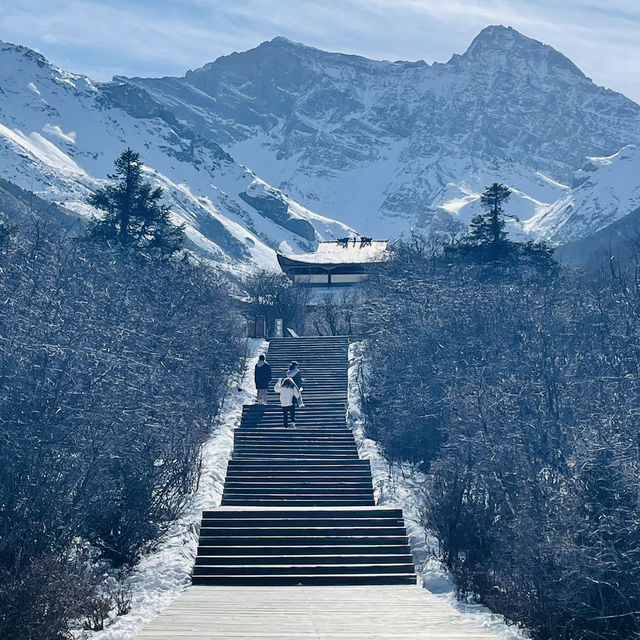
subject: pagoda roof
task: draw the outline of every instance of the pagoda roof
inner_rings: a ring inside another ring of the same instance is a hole
[[[326,241],[320,242],[316,251],[311,253],[283,256],[289,264],[296,263],[323,265],[337,265],[371,263],[385,260],[388,256],[388,240],[369,240],[353,239],[339,241]]]

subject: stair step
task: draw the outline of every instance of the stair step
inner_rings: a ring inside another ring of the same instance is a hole
[[[202,526],[200,530],[200,537],[204,538],[212,536],[234,538],[261,537],[266,545],[272,538],[293,537],[316,537],[321,536],[330,541],[335,537],[356,536],[400,536],[405,535],[405,526],[385,527],[381,526],[369,527],[340,527],[336,526],[324,527],[300,527],[286,526],[278,527],[270,526],[244,527],[234,527],[227,525],[226,527],[214,526]]]
[[[408,544],[408,539],[406,535],[357,535],[313,536],[309,535],[293,536],[274,536],[269,537],[268,543],[277,546],[308,546],[316,544],[331,544],[342,546],[361,544],[376,544],[380,545],[397,544]],[[232,538],[227,536],[201,535],[198,543],[202,546],[223,546],[229,544],[244,546],[253,545],[260,545],[265,546],[265,539],[260,536],[233,536]]]
[[[366,564],[365,565],[398,563],[412,565],[413,559],[409,553],[401,553],[375,554],[371,553],[367,555],[347,554],[324,555],[320,554],[300,555],[199,555],[196,559],[196,566],[226,566],[295,565],[329,565],[333,564],[346,565]]]
[[[227,472],[227,480],[267,480],[284,481],[300,479],[318,480],[355,481],[366,481],[371,482],[371,475],[367,472],[356,470],[351,471],[347,469],[341,470],[337,469],[329,471],[308,470],[304,469],[296,470],[280,470],[276,469],[268,470],[251,470],[249,469],[239,470],[234,469]]]
[[[339,448],[353,450],[358,450],[352,436],[350,441],[346,439],[340,440],[327,439],[315,441],[299,437],[292,435],[289,439],[286,434],[282,437],[271,439],[267,438],[263,441],[257,441],[254,439],[246,439],[241,437],[236,437],[235,442],[235,447],[253,448],[268,447],[280,447],[289,448],[293,447],[302,448],[306,447],[319,448]],[[291,428],[291,432],[295,434],[295,428]]]
[[[261,498],[236,497],[223,497],[221,502],[223,506],[242,506],[253,507],[257,506],[270,507],[295,506],[297,507],[334,506],[373,506],[374,503],[373,498],[336,498],[332,499],[312,498],[299,499],[288,498],[272,499],[263,497]]]
[[[216,526],[229,527],[234,526],[257,527],[263,526],[267,527],[276,526],[274,527],[291,526],[294,522],[296,527],[300,526],[315,527],[328,527],[332,526],[347,527],[387,527],[391,526],[404,527],[404,520],[400,518],[376,518],[360,519],[347,517],[343,518],[277,518],[269,516],[262,518],[221,518],[211,517],[202,519],[202,527],[212,527]]]
[[[239,451],[233,454],[234,461],[242,459],[249,460],[262,460],[266,459],[279,460],[297,460],[295,459],[306,460],[330,461],[333,460],[352,460],[356,458],[355,454],[348,452],[339,452],[341,451],[331,452],[327,451],[323,452],[304,451],[300,452],[292,451],[291,452],[281,451],[272,452],[266,451],[261,452],[255,451]]]
[[[297,469],[284,469],[280,468],[268,469],[235,468],[228,470],[227,477],[228,480],[235,479],[246,479],[281,480],[301,478],[306,479],[316,479],[320,480],[327,479],[360,481],[358,480],[371,480],[371,475],[367,471],[356,469],[342,469],[336,468],[328,470],[308,469],[303,468]]]
[[[295,474],[299,473],[314,474],[318,473],[327,474],[361,474],[369,471],[368,467],[353,466],[349,464],[354,459],[348,459],[344,460],[321,460],[322,464],[311,464],[319,461],[313,460],[303,460],[293,461],[289,460],[275,461],[253,460],[230,460],[228,469],[234,473],[257,473],[262,474],[271,472],[275,472],[281,474]]]
[[[353,433],[345,427],[331,428],[323,426],[309,426],[300,424],[295,430],[285,429],[281,423],[271,428],[259,427],[242,426],[236,429],[234,433],[235,437],[252,438],[303,438],[326,439],[349,439],[353,441]]]
[[[246,452],[254,452],[259,454],[263,451],[267,452],[271,455],[280,451],[283,453],[294,453],[298,452],[303,453],[320,453],[325,452],[334,454],[341,453],[356,460],[358,459],[356,445],[351,446],[338,443],[334,445],[327,443],[311,444],[306,445],[302,443],[280,444],[265,444],[264,446],[238,443],[234,449],[235,453]]]
[[[336,575],[355,574],[410,574],[414,569],[413,563],[382,564],[377,563],[371,564],[337,565],[339,564],[317,565],[278,565],[274,566],[262,565],[236,565],[232,566],[222,565],[196,565],[193,570],[192,576],[230,576],[251,575],[274,576],[309,574],[310,575],[323,575],[332,574]]]
[[[292,519],[324,518],[337,518],[346,517],[356,519],[365,519],[387,517],[399,519],[403,518],[402,509],[390,507],[377,507],[373,508],[349,509],[268,509],[228,509],[220,508],[213,510],[207,510],[203,512],[203,518],[217,517],[240,518],[249,518],[272,517]]]
[[[303,416],[296,414],[296,422],[298,430],[308,432],[311,436],[315,433],[329,437],[333,435],[347,435],[352,433],[346,426],[346,422],[332,422],[309,419]],[[284,429],[283,420],[283,416],[281,413],[277,418],[259,421],[243,420],[238,428],[236,428],[235,433],[279,434],[281,432],[288,433],[289,431]]]
[[[212,556],[227,556],[231,557],[242,556],[275,556],[279,557],[294,556],[311,556],[326,555],[330,556],[356,554],[363,556],[386,554],[395,555],[410,555],[410,549],[408,544],[378,545],[373,544],[341,545],[322,544],[318,545],[301,545],[294,547],[274,545],[265,546],[261,545],[247,546],[234,545],[198,545],[198,557]]]
[[[371,476],[367,474],[355,472],[351,474],[347,473],[331,472],[324,473],[301,471],[298,473],[285,471],[279,472],[270,471],[266,473],[261,473],[253,471],[235,471],[227,475],[227,481],[244,482],[284,482],[307,481],[330,482],[366,482],[371,484]]]
[[[307,574],[280,576],[247,575],[243,576],[192,576],[193,585],[212,585],[229,586],[234,585],[253,586],[283,586],[306,585],[364,585],[387,584],[416,584],[416,577],[414,573],[405,574],[368,574],[360,575],[356,574],[344,575],[311,575]]]
[[[358,462],[359,458],[348,458],[350,459],[336,461],[330,460],[323,460],[324,464],[308,464],[309,461],[298,461],[298,464],[290,464],[288,460],[286,465],[281,466],[275,462],[240,460],[228,460],[227,472],[231,474],[238,473],[256,473],[260,474],[275,473],[283,475],[296,475],[300,473],[306,474],[357,475],[365,475],[370,477],[370,467],[365,465],[353,465],[352,462]]]
[[[348,488],[347,487],[372,489],[373,485],[370,478],[341,478],[343,479],[328,477],[304,477],[294,476],[287,478],[261,478],[241,476],[235,476],[226,480],[225,487],[234,488],[242,488],[250,486],[260,487],[265,489],[279,487],[286,488],[299,486],[310,487],[316,486],[320,488],[337,486]]]
[[[277,429],[252,431],[246,430],[241,427],[234,433],[236,444],[257,444],[280,443],[287,444],[291,443],[296,444],[343,444],[351,446],[355,445],[354,435],[346,429],[342,432],[332,433],[323,432],[322,429],[311,430],[313,429],[299,427],[295,429]]]
[[[347,462],[350,460],[358,460],[357,452],[341,449],[332,449],[310,448],[301,449],[293,448],[288,449],[282,448],[270,448],[266,447],[257,449],[249,448],[241,448],[234,450],[232,459],[244,458],[245,459],[254,459],[258,461],[266,457],[271,460],[277,460],[281,459],[285,461],[289,459],[314,460],[328,462]]]
[[[300,441],[283,439],[279,439],[274,441],[258,442],[250,441],[248,442],[242,439],[236,439],[235,448],[248,450],[253,449],[259,450],[262,448],[291,450],[292,449],[320,449],[333,450],[335,449],[349,451],[358,451],[355,442],[343,442],[327,441],[317,442],[301,440]]]
[[[258,487],[263,488],[292,487],[297,486],[325,488],[336,486],[343,487],[364,488],[370,490],[374,488],[370,478],[365,478],[356,480],[350,479],[317,478],[303,479],[294,477],[285,479],[273,479],[251,478],[242,477],[238,478],[228,479],[224,486],[229,488]]]
[[[295,461],[287,460],[276,461],[268,460],[253,460],[231,459],[228,468],[235,473],[255,472],[262,473],[268,472],[289,473],[344,473],[362,473],[370,470],[368,467],[355,466],[350,464],[355,459],[336,460],[299,460]],[[320,461],[323,464],[315,464]]]
[[[343,442],[334,442],[328,441],[324,442],[292,441],[281,440],[273,442],[258,443],[252,442],[245,442],[241,440],[236,442],[234,449],[241,450],[276,450],[293,451],[298,450],[302,451],[309,450],[343,451],[351,453],[358,451],[355,443]]]
[[[256,487],[268,489],[272,488],[303,487],[332,488],[331,487],[372,489],[372,484],[371,480],[354,481],[318,480],[311,479],[303,480],[294,478],[286,481],[264,480],[255,480],[243,479],[230,481],[228,478],[225,484],[225,489],[238,488]]]
[[[282,428],[278,430],[257,430],[251,431],[247,429],[241,428],[234,433],[236,442],[241,443],[252,443],[256,444],[271,443],[301,443],[322,444],[331,443],[350,444],[354,443],[354,437],[352,433],[346,429],[342,432],[327,433],[320,429],[315,430],[298,428],[291,430]]]
[[[228,486],[262,486],[266,487],[275,486],[295,486],[299,483],[305,486],[317,485],[338,486],[364,486],[370,490],[373,485],[370,477],[352,478],[347,477],[315,476],[307,476],[303,477],[299,476],[277,477],[261,477],[241,475],[237,476],[234,475],[227,478]]]
[[[331,463],[319,461],[317,462],[311,462],[303,463],[310,467],[315,466],[321,467],[324,466],[336,465],[338,464],[350,467],[364,467],[369,468],[370,465],[369,460],[362,460],[358,458],[351,460],[347,460],[343,462],[337,463]],[[249,463],[238,461],[230,460],[228,465],[245,465]],[[292,466],[296,466],[297,463],[288,463]]]
[[[247,456],[253,454],[260,458],[264,454],[272,457],[282,453],[285,458],[294,455],[320,457],[333,457],[338,456],[357,459],[357,450],[338,446],[334,447],[324,446],[298,446],[266,445],[261,447],[257,446],[239,446],[234,449],[234,454]]]
[[[349,498],[360,499],[367,499],[372,498],[373,492],[371,489],[335,489],[333,488],[325,490],[311,487],[307,489],[300,487],[288,489],[261,489],[257,490],[250,488],[245,489],[237,488],[229,490],[224,489],[223,500],[236,498],[249,499],[290,499],[295,500],[304,499],[308,500],[315,499],[330,500],[335,498],[344,500]]]

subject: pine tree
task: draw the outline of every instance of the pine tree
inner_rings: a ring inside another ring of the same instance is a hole
[[[107,175],[114,183],[98,189],[88,198],[87,203],[106,213],[103,218],[93,218],[89,227],[89,237],[140,249],[155,249],[165,255],[170,255],[179,250],[184,244],[184,225],[175,226],[170,219],[170,208],[162,204],[163,190],[159,187],[154,189],[150,182],[143,181],[142,172],[143,165],[139,154],[128,147],[115,161],[116,173]]]
[[[489,187],[487,187],[481,197],[481,203],[487,209],[486,213],[476,215],[471,219],[468,239],[470,243],[483,246],[489,246],[493,251],[497,252],[507,243],[506,234],[504,230],[505,222],[502,205],[509,197],[511,193],[510,189],[502,184],[494,183]]]

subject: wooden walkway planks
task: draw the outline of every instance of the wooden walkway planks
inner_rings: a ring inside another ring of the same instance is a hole
[[[347,640],[498,640],[498,636],[473,624],[451,606],[426,590],[416,586],[302,586],[256,587],[192,586],[136,637],[145,640]]]

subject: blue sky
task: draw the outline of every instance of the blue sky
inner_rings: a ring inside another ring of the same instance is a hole
[[[385,0],[79,0],[0,0],[0,39],[35,48],[60,67],[105,81],[115,75],[179,75],[227,53],[251,48],[278,35],[324,49],[359,54],[377,59],[447,61],[453,53],[462,53],[480,29],[491,24],[511,25],[526,35],[552,45],[573,60],[594,82],[622,92],[640,103],[640,2],[634,0]]]

